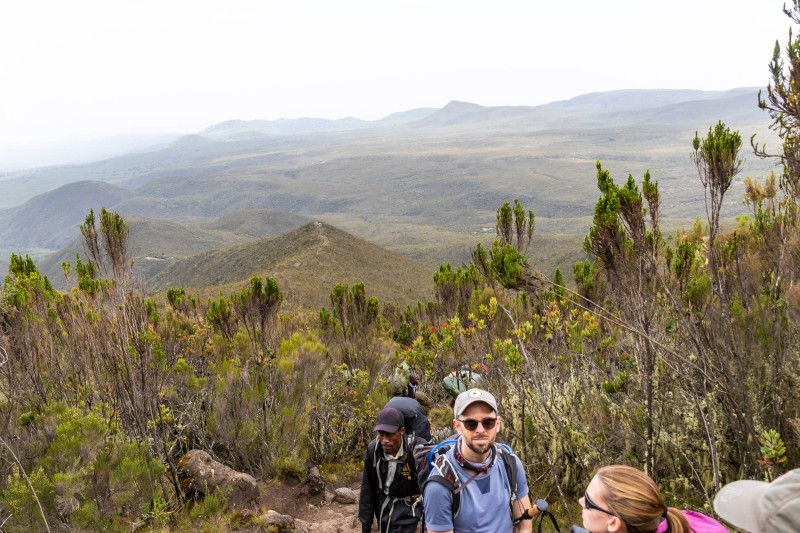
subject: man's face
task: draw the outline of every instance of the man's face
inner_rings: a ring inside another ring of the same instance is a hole
[[[453,421],[458,432],[462,437],[462,441],[475,456],[471,458],[465,453],[466,458],[472,460],[482,460],[489,451],[495,440],[499,425],[499,418],[496,412],[488,405],[482,402],[477,402],[472,404],[466,409]],[[486,429],[484,422],[492,427]],[[475,427],[471,430],[466,426]],[[475,422],[480,422],[476,427]]]
[[[400,449],[405,427],[400,427],[395,433],[389,433],[382,431],[377,431],[377,437],[384,452],[389,455],[396,455]]]

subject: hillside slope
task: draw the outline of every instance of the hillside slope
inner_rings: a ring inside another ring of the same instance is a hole
[[[221,285],[224,293],[240,289],[252,275],[270,276],[276,279],[288,302],[313,309],[329,304],[329,292],[335,284],[363,282],[369,294],[383,300],[405,305],[432,299],[433,268],[370,243],[324,223],[313,222],[286,234],[204,253],[174,262],[150,280],[150,289],[160,291],[173,286],[197,289],[215,287],[207,293],[216,297],[216,287]]]
[[[178,259],[189,257],[202,252],[224,248],[267,236],[273,236],[288,232],[310,222],[306,218],[273,211],[236,212],[219,219],[186,220],[181,223],[136,216],[124,216],[130,228],[129,255],[134,261],[134,271],[148,280]],[[63,261],[70,261],[74,266],[76,254],[85,255],[78,230],[74,229],[70,234],[71,240],[67,245],[37,262],[41,270],[48,275],[57,287],[64,288],[61,265]]]
[[[47,193],[36,196],[18,207],[0,211],[0,241],[5,247],[18,248],[33,246],[46,248],[59,246],[73,237],[91,209],[98,215],[101,207],[117,205],[121,200],[135,194],[130,191],[105,182],[95,181],[81,181],[68,184]]]

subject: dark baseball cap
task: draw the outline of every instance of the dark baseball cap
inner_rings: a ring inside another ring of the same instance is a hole
[[[404,417],[398,410],[392,407],[386,407],[378,414],[377,423],[373,431],[382,431],[388,433],[396,433],[404,424]]]

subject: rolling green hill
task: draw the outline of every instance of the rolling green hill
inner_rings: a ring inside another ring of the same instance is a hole
[[[102,206],[114,206],[133,193],[127,190],[105,182],[80,181],[68,184],[57,189],[37,196],[17,207],[0,211],[0,243],[4,243],[6,247],[14,247],[21,250],[30,247],[54,248],[59,246],[73,238],[84,219],[92,208],[97,214]]]
[[[174,262],[151,279],[150,288],[161,292],[170,287],[183,287],[204,296],[215,296],[220,289],[225,293],[238,290],[246,284],[252,275],[270,276],[276,279],[288,303],[313,309],[329,304],[329,294],[334,284],[363,282],[369,294],[383,300],[405,305],[433,299],[433,268],[382,248],[321,222],[313,222],[288,233],[222,249],[203,253]]]
[[[132,216],[124,217],[130,227],[129,254],[134,261],[134,271],[147,280],[177,260],[202,252],[224,248],[266,236],[281,234],[296,228],[309,221],[305,218],[273,212],[254,211],[243,213],[234,213],[216,221],[207,227],[201,226],[209,221],[203,219],[199,221],[187,220],[180,224],[168,221]],[[74,266],[76,254],[86,255],[78,239],[79,233],[76,228],[72,234],[72,241],[66,246],[38,262],[40,269],[48,275],[58,288],[65,287],[61,265],[63,261],[70,261]]]

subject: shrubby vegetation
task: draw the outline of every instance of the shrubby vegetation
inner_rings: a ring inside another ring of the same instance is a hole
[[[708,211],[690,228],[665,236],[659,216],[659,184],[650,174],[616,183],[608,170],[597,164],[598,202],[583,246],[590,259],[573,266],[576,288],[565,287],[560,270],[550,279],[535,270],[534,214],[515,201],[497,209],[497,239],[489,250],[478,245],[470,265],[439,267],[432,301],[402,310],[370,296],[362,284],[332,286],[329,306],[313,314],[281,313],[282,294],[275,280],[255,276],[240,291],[201,303],[182,288],[170,288],[163,303],[149,298],[130,273],[127,224],[114,212],[89,213],[81,230],[88,256],[63,266],[74,287],[67,293],[56,291],[30,258],[13,255],[0,297],[0,454],[0,518],[6,531],[41,529],[71,531],[164,529],[221,511],[216,499],[191,512],[177,479],[176,462],[187,450],[200,447],[228,465],[263,479],[275,476],[304,477],[307,463],[357,463],[370,436],[373,417],[390,394],[387,379],[401,361],[420,373],[425,391],[442,407],[449,400],[439,384],[450,371],[467,367],[482,374],[487,386],[502,398],[506,439],[521,456],[538,491],[563,502],[581,493],[595,468],[608,463],[629,463],[643,468],[660,482],[675,505],[705,508],[720,485],[740,477],[770,478],[800,463],[800,337],[798,332],[800,256],[800,167],[796,139],[800,117],[791,80],[800,72],[799,40],[789,44],[785,65],[776,47],[767,99],[762,102],[784,144],[774,155],[751,140],[758,155],[780,160],[783,172],[760,180],[747,178],[744,201],[751,211],[731,232],[720,227],[721,206],[741,163],[741,137],[720,122],[692,141],[691,150]],[[800,5],[787,13],[800,24]]]

